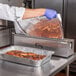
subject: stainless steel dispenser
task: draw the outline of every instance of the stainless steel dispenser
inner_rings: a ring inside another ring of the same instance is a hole
[[[14,37],[13,40],[12,40],[14,45],[20,45],[32,47],[40,48],[45,49],[52,50],[56,53],[53,54],[57,56],[68,57],[74,54],[74,40],[72,39],[64,39],[66,38],[62,39],[58,39],[46,38],[40,38],[36,37],[38,38],[34,37],[31,37],[26,35],[14,34],[13,37]]]

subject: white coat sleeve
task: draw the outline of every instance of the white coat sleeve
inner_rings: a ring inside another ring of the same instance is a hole
[[[24,13],[25,9],[26,8],[21,7],[9,6],[10,5],[0,3],[0,19],[8,20],[13,21],[15,21],[16,17],[17,19],[21,19]]]

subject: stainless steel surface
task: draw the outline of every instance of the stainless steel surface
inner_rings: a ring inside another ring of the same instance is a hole
[[[3,76],[50,76],[48,75],[53,76],[57,74],[57,73],[63,69],[68,65],[74,61],[74,59],[75,55],[72,56],[68,58],[52,57],[52,58],[51,62],[50,62],[46,64],[41,67],[35,67],[35,68],[24,65],[21,65],[17,64],[4,61],[0,60],[0,75]]]
[[[23,0],[0,0],[0,3],[8,4],[12,6],[22,6]]]
[[[63,12],[63,3],[64,5],[63,1],[65,0],[34,0],[34,7],[37,8],[48,8],[57,10],[59,14],[60,13],[62,16]]]
[[[8,0],[0,0],[0,3],[3,3],[8,4]]]
[[[58,39],[44,38],[39,38],[26,36],[24,35],[14,34],[14,42],[13,40],[14,43],[13,44],[17,45],[21,45],[26,46],[24,45],[29,46],[31,46],[45,49],[52,50],[55,52],[54,55],[65,57],[69,57],[69,56],[74,54],[74,40],[72,39]]]
[[[8,28],[4,28],[0,29],[0,47],[1,47],[5,46],[10,45],[10,31],[9,33],[10,29]]]
[[[53,51],[49,51],[36,48],[26,47],[21,46],[17,46],[13,45],[15,46],[10,46],[4,49],[1,49],[0,52],[1,59],[8,61],[14,62],[17,63],[24,64],[32,66],[41,66],[47,62],[49,62],[53,53],[55,53]],[[42,59],[38,60],[34,60],[26,58],[22,58],[9,55],[7,55],[4,53],[11,51],[12,50],[17,50],[25,52],[30,52],[35,53],[40,55],[44,55],[47,56]]]
[[[36,1],[32,0],[32,8],[34,8],[34,2]]]
[[[73,0],[68,0],[67,8],[68,6],[67,10],[67,14],[66,12],[67,16],[66,15],[67,18],[66,23],[65,28],[66,26],[66,36],[69,38],[75,38],[76,40],[76,19],[75,21],[76,17],[76,9],[75,11],[76,7],[76,0],[71,1]]]
[[[69,65],[67,65],[66,70],[66,76],[69,76]]]

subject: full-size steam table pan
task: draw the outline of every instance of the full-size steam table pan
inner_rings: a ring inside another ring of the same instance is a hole
[[[1,50],[0,51],[0,59],[2,59],[8,61],[17,63],[24,64],[32,66],[40,66],[47,62],[51,60],[51,57],[54,52],[52,51],[48,51],[41,49],[29,47],[19,46],[12,46],[5,48]],[[42,59],[38,60],[33,60],[31,59],[18,57],[11,55],[6,54],[6,52],[8,52],[12,50],[17,50],[25,52],[30,52],[35,53],[41,55],[45,55],[47,56]]]

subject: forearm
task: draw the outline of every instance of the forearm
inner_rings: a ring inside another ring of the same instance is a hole
[[[17,18],[17,20],[20,19],[25,19],[35,17],[41,16],[45,15],[48,19],[52,19],[52,18],[56,17],[57,12],[54,10],[47,9],[43,8],[33,9],[27,9],[26,7],[26,9],[23,7],[16,7],[14,6],[10,7],[10,6],[6,4],[1,4],[0,2],[0,19],[10,20],[11,21],[15,21]]]
[[[46,9],[42,8],[37,8],[39,9],[25,9],[24,15],[23,15],[22,19],[25,19],[35,17],[44,15],[44,13]]]

